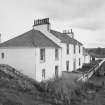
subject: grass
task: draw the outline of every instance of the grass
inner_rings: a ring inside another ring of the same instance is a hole
[[[42,104],[49,105],[70,105],[71,94],[72,90],[76,86],[75,82],[70,83],[69,79],[62,79],[62,78],[47,80],[49,81],[39,83],[31,79],[26,76],[25,76],[13,68],[7,65],[0,65],[0,103],[4,105],[6,105],[8,102],[8,105],[38,105]]]
[[[71,83],[69,80],[70,79],[57,78],[59,79],[51,79],[45,82],[43,82],[39,83],[16,71],[15,70],[15,69],[7,65],[0,65],[0,103],[4,105],[8,103],[8,104],[15,105],[38,105],[43,104],[48,105],[46,104],[53,105],[70,105],[71,101],[71,95],[74,88],[75,86],[76,88],[76,83],[74,82]]]
[[[71,82],[69,78],[63,79],[64,78],[53,79],[47,80],[49,81],[39,83],[21,74],[19,72],[17,76],[15,69],[11,70],[13,68],[6,66],[10,71],[9,73],[5,72],[2,66],[0,69],[0,104],[5,105],[104,105],[105,101],[105,87],[102,83],[100,84],[96,84],[97,81],[99,78],[97,80],[96,77],[95,75],[90,81],[85,83],[73,81]],[[96,79],[96,83],[95,80],[95,78]],[[102,78],[105,80],[103,77]],[[1,69],[2,67],[2,71]],[[12,70],[12,74],[11,72]]]

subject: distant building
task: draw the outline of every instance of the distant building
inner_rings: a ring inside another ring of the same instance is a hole
[[[90,63],[91,60],[91,56],[88,51],[85,50],[87,49],[83,48],[84,61],[84,63]]]
[[[62,75],[62,71],[67,71],[69,72],[77,69],[82,67],[84,61],[83,56],[83,47],[82,43],[81,43],[75,39],[74,38],[74,34],[72,31],[68,33],[63,33],[52,30],[50,26],[49,18],[44,18],[46,19],[35,20],[34,22],[33,29],[19,36],[9,40],[5,42],[0,44],[0,52],[1,56],[0,59],[0,63],[5,64],[7,64],[16,68],[21,72],[38,81],[46,80],[53,77],[57,77]]]
[[[100,55],[95,53],[90,53],[91,59],[92,61],[99,60],[103,60],[105,57],[105,55],[101,55],[100,53]]]
[[[87,48],[86,51],[91,58],[91,61],[99,60],[103,60],[105,57],[105,49],[103,48],[97,47],[99,48]]]

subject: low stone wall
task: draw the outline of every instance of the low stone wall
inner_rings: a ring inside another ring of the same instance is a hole
[[[81,73],[77,72],[71,72],[63,71],[62,73],[62,77],[66,79],[70,79],[74,80],[79,78],[83,75]]]

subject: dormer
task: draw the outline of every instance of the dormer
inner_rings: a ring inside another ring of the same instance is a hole
[[[35,30],[44,31],[50,31],[50,25],[49,18],[43,18],[45,19],[40,19],[34,20],[34,24],[33,27]]]

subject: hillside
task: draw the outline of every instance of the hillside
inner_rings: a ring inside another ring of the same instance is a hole
[[[44,104],[47,105],[47,103],[42,100],[41,93],[38,89],[39,88],[36,88],[39,84],[36,82],[23,75],[14,69],[7,65],[0,65],[0,105],[37,105],[37,103],[39,104],[44,103],[42,104],[46,103]]]
[[[39,83],[31,79],[19,72],[15,69],[7,65],[0,65],[0,105],[104,105],[105,95],[105,87],[103,83],[103,80],[101,81],[98,80],[100,84],[95,84],[98,82],[94,82],[96,77],[97,76],[93,77],[93,78],[90,82],[86,83],[77,82],[75,81],[71,83],[69,79],[64,79],[60,78],[56,80],[55,79],[47,81],[48,82]]]
[[[71,89],[75,88],[73,86],[74,84],[70,86],[69,87],[69,83],[67,87],[66,81],[67,82],[69,81],[59,79],[57,80],[50,80],[45,83],[39,83],[31,79],[19,72],[15,69],[7,65],[0,65],[0,105],[67,105],[67,103],[70,103],[70,99],[71,95],[70,96]]]
[[[86,50],[91,56],[102,57],[102,58],[105,57],[105,48],[99,48],[101,47],[97,48],[86,48]]]

